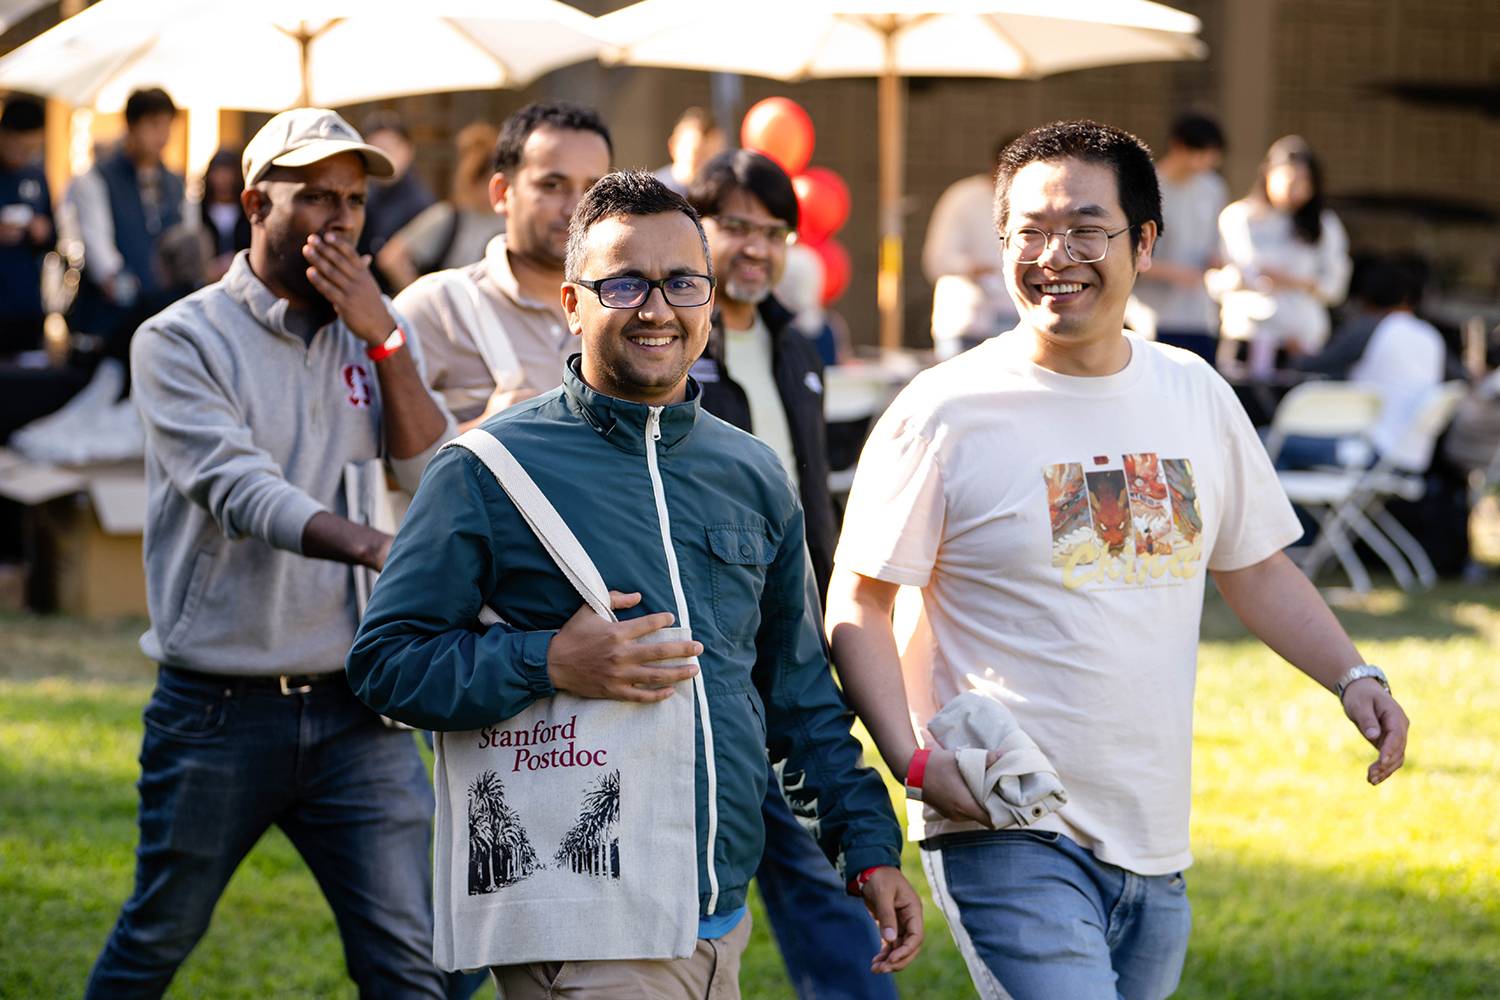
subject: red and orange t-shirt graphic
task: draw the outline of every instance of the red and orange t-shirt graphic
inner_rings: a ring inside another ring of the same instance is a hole
[[[1044,468],[1052,536],[1053,566],[1062,570],[1062,583],[1071,591],[1094,583],[1093,589],[1174,584],[1195,575],[1201,562],[1203,520],[1190,460],[1184,459],[1159,459],[1155,453],[1131,453],[1116,462],[1112,456],[1094,456],[1087,462],[1061,463]]]

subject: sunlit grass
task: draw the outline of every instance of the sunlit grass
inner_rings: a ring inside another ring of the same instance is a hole
[[[1206,610],[1197,702],[1193,839],[1197,862],[1188,874],[1196,920],[1180,998],[1443,998],[1500,996],[1500,587],[1447,586],[1422,598],[1384,591],[1367,600],[1338,595],[1339,614],[1369,659],[1384,666],[1415,724],[1407,766],[1379,789],[1362,780],[1373,752],[1343,717],[1334,699],[1250,640],[1215,599]],[[150,691],[151,665],[132,649],[139,627],[0,617],[0,740],[0,998],[76,996],[132,882],[139,712]],[[171,997],[353,997],[331,915],[310,875],[286,840],[274,832],[248,857],[219,906],[213,926],[172,987]],[[948,1000],[974,995],[941,916],[928,907],[928,947],[898,979],[903,997]],[[792,997],[757,901],[758,926],[741,975],[746,997]],[[909,844],[906,871],[926,891]]]

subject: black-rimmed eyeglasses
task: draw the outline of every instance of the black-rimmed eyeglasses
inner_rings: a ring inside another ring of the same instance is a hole
[[[1102,227],[1084,226],[1069,229],[1061,233],[1051,233],[1032,228],[1016,229],[1007,236],[1005,242],[1006,253],[1014,263],[1031,263],[1040,260],[1047,252],[1054,237],[1062,237],[1064,249],[1070,259],[1078,263],[1090,263],[1102,260],[1107,254],[1110,239],[1129,231],[1134,227],[1127,226],[1115,232],[1109,232]]]
[[[717,280],[710,276],[698,274],[682,274],[654,280],[631,276],[622,276],[593,280],[576,280],[571,283],[593,290],[604,307],[615,309],[634,309],[644,304],[653,289],[660,289],[668,305],[680,308],[698,307],[707,304]]]
[[[796,230],[782,222],[762,225],[740,217],[725,215],[709,216],[721,230],[730,236],[739,239],[749,238],[757,233],[763,234],[769,244],[786,244]]]

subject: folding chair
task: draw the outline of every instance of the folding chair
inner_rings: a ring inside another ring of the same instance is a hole
[[[1289,436],[1366,440],[1379,415],[1381,396],[1377,387],[1356,383],[1319,381],[1302,383],[1290,390],[1275,410],[1265,444],[1274,463]],[[1362,463],[1354,466],[1333,466],[1311,470],[1281,471],[1277,475],[1290,500],[1307,510],[1321,525],[1317,540],[1296,560],[1309,578],[1313,578],[1331,554],[1339,560],[1356,592],[1365,593],[1371,588],[1369,575],[1355,553],[1349,534],[1351,530],[1365,537],[1358,522],[1347,522],[1338,516],[1338,509],[1352,496],[1365,471]],[[1390,544],[1371,527],[1367,534],[1376,537],[1376,552],[1383,546],[1395,553]]]
[[[1431,589],[1438,577],[1424,549],[1385,508],[1385,500],[1391,496],[1416,501],[1425,493],[1424,469],[1404,468],[1385,455],[1366,471],[1351,469],[1333,472],[1285,472],[1279,474],[1291,500],[1317,510],[1321,528],[1319,538],[1300,559],[1301,569],[1314,579],[1331,554],[1339,558],[1355,590],[1364,594],[1370,587],[1369,577],[1353,552],[1349,531],[1357,535],[1385,562],[1402,590]],[[1401,453],[1409,450],[1429,457],[1436,440],[1448,423],[1467,389],[1462,381],[1453,381],[1428,390],[1404,432]]]

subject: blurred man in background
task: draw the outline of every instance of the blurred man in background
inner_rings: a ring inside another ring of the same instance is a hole
[[[491,206],[507,219],[506,233],[491,240],[481,261],[467,267],[441,271],[421,277],[397,295],[396,304],[423,342],[428,384],[440,394],[464,431],[509,405],[562,384],[565,359],[577,349],[561,306],[568,227],[577,203],[596,181],[610,171],[612,146],[609,130],[593,109],[561,102],[531,104],[508,117],[500,131],[489,188]]]
[[[168,305],[177,293],[161,283],[156,258],[162,233],[183,222],[196,220],[185,203],[185,179],[164,167],[162,159],[178,111],[169,94],[158,88],[133,92],[125,104],[126,134],[113,150],[72,183],[66,196],[70,234],[83,242],[84,251],[84,280],[72,322],[79,330],[104,337],[106,355],[126,359],[130,339],[139,321]]]
[[[718,283],[708,342],[690,372],[702,387],[702,408],[761,439],[774,450],[801,499],[805,517],[806,539],[820,598],[826,593],[837,534],[830,495],[823,409],[823,363],[813,342],[791,326],[793,316],[770,292],[784,270],[789,241],[799,222],[799,206],[789,176],[768,156],[739,149],[715,157],[697,172],[688,199],[702,218]],[[894,980],[872,973],[863,957],[881,945],[864,907],[847,893],[811,836],[795,819],[772,773],[761,811],[766,829],[766,846],[756,877],[793,985],[803,1000],[819,998],[895,998]]]
[[[365,226],[359,241],[359,253],[378,254],[387,240],[424,210],[436,202],[437,198],[412,167],[415,156],[415,147],[405,126],[398,116],[390,112],[377,112],[364,122],[364,134],[370,144],[382,150],[395,166],[396,174],[387,181],[371,183],[367,205]]]
[[[1139,301],[1154,313],[1157,341],[1189,350],[1212,362],[1217,346],[1220,313],[1204,285],[1205,271],[1220,266],[1218,217],[1228,202],[1227,185],[1217,171],[1223,159],[1224,139],[1217,122],[1202,114],[1188,113],[1178,118],[1172,127],[1167,153],[1157,164],[1164,226],[1153,251],[1153,267],[1141,273],[1135,292]]]
[[[55,243],[51,200],[45,173],[37,160],[44,142],[45,111],[40,102],[16,96],[6,101],[0,116],[0,357],[38,348],[42,340],[44,308],[41,296],[41,268],[44,255]]]
[[[1002,252],[993,226],[992,213],[995,188],[993,162],[990,171],[956,181],[940,196],[930,220],[922,256],[924,274],[934,283],[932,335],[939,360],[946,360],[1014,326],[1020,317],[1004,285]],[[1003,139],[995,148],[996,159],[1007,142]]]

